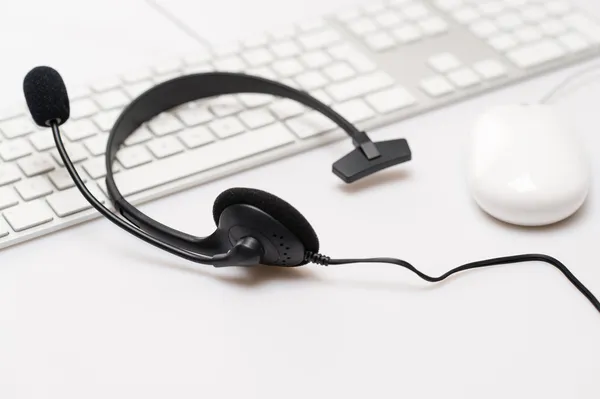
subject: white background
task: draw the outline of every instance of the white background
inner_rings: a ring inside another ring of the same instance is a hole
[[[395,266],[367,265],[289,269],[220,270],[192,265],[141,243],[103,220],[99,220],[0,252],[0,398],[307,398],[336,397],[498,399],[516,398],[593,399],[600,397],[600,316],[552,266],[532,263],[471,272],[434,287]],[[548,253],[564,261],[591,290],[600,296],[600,211],[596,195],[600,179],[598,104],[600,80],[561,100],[560,111],[569,113],[586,143],[594,168],[594,187],[586,206],[570,220],[549,228],[523,229],[499,223],[486,216],[472,203],[464,182],[465,143],[475,117],[494,104],[535,101],[571,72],[564,71],[380,130],[379,137],[407,137],[414,152],[414,161],[349,187],[330,174],[331,163],[351,149],[346,141],[221,180],[144,206],[142,210],[168,224],[202,236],[212,232],[211,202],[222,190],[237,185],[269,190],[297,206],[313,224],[321,239],[323,252],[333,256],[400,256],[431,274],[440,274],[459,264],[484,258],[528,252]],[[20,97],[22,77],[30,67],[42,63],[59,67],[68,80],[81,80],[195,48],[199,45],[141,1],[3,1],[0,19],[3,60],[0,101],[9,103]],[[253,16],[261,19],[271,3],[273,21],[316,12],[323,1],[190,1],[187,14],[201,22],[220,21],[205,36],[231,35],[256,29],[264,22],[240,24]],[[600,16],[600,6],[593,0],[577,1]],[[183,0],[164,0],[181,13]]]

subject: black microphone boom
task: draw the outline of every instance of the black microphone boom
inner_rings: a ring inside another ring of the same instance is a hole
[[[82,195],[96,210],[114,224],[138,238],[161,249],[190,261],[217,266],[226,266],[242,264],[249,262],[256,263],[261,252],[256,242],[249,240],[241,240],[226,253],[215,256],[208,256],[183,249],[162,241],[122,219],[117,216],[96,198],[92,195],[79,175],[68,155],[61,137],[59,126],[66,122],[70,115],[70,110],[68,94],[62,78],[58,72],[50,67],[40,66],[31,70],[24,79],[23,87],[27,105],[34,120],[39,126],[51,128],[57,149],[69,174]]]
[[[59,126],[66,122],[70,116],[70,107],[68,93],[62,78],[56,70],[46,66],[41,66],[33,69],[27,74],[24,80],[23,87],[26,101],[32,117],[36,124],[42,127],[50,127],[52,122],[56,122]]]

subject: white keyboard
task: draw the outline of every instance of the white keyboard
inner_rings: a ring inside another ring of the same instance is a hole
[[[97,81],[82,89],[69,88],[72,105],[72,119],[62,128],[68,150],[90,189],[106,203],[104,157],[107,133],[123,108],[136,96],[156,83],[184,74],[215,70],[242,71],[275,79],[308,91],[366,130],[385,125],[528,78],[596,56],[600,42],[600,25],[588,15],[575,9],[566,1],[500,0],[393,0],[370,2],[363,7],[344,11],[282,30],[253,36],[231,46],[213,49]],[[293,102],[264,95],[232,95],[189,104],[161,115],[144,126],[128,139],[118,154],[116,182],[131,202],[137,204],[347,137],[323,117]],[[21,242],[98,217],[73,185],[56,151],[50,131],[36,128],[22,106],[0,113],[0,249]]]

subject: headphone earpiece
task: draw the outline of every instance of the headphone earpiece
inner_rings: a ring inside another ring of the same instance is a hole
[[[267,192],[255,189],[245,188],[233,188],[225,191],[216,198],[213,208],[213,216],[219,230],[226,231],[232,244],[247,236],[252,236],[260,241],[265,251],[262,261],[265,265],[294,266],[305,264],[305,252],[319,253],[319,240],[313,228],[303,215],[290,204],[276,196]]]

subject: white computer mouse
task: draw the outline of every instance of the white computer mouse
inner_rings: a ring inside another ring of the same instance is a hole
[[[580,139],[563,112],[551,105],[511,105],[494,107],[480,116],[476,122],[471,136],[468,178],[471,192],[477,204],[491,216],[508,223],[524,226],[540,226],[556,223],[573,215],[586,200],[590,187],[591,173],[589,161]]]

